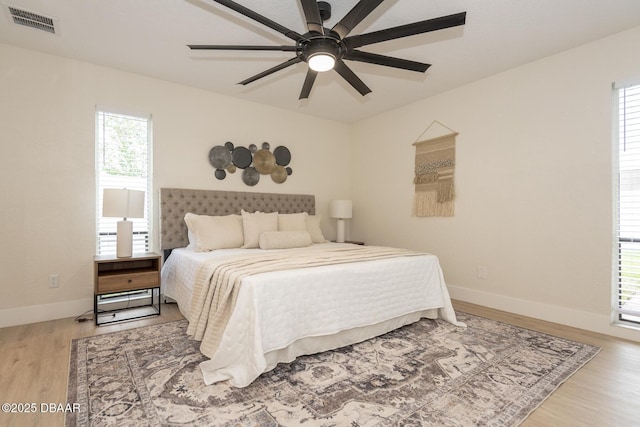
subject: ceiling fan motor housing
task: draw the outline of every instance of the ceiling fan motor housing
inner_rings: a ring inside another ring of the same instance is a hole
[[[342,58],[343,54],[339,40],[325,36],[321,36],[317,37],[313,37],[300,43],[300,48],[299,55],[302,60],[306,62],[313,56],[319,54],[327,54],[333,56],[336,61]]]

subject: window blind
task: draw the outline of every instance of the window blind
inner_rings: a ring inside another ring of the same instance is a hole
[[[147,252],[152,245],[150,241],[152,196],[151,167],[151,115],[130,115],[107,111],[99,108],[96,112],[96,248],[97,254],[116,254],[116,237],[117,222],[123,218],[102,217],[103,189],[108,188],[125,188],[145,191],[145,218],[128,218],[133,224],[133,252]]]
[[[614,89],[617,95],[617,128],[618,150],[617,166],[618,175],[617,220],[617,288],[615,306],[618,321],[640,323],[640,85],[631,85]]]

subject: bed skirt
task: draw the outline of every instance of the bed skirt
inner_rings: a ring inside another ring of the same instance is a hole
[[[287,347],[269,352],[264,355],[266,363],[261,372],[267,372],[273,369],[280,363],[290,363],[300,356],[314,354],[347,346],[373,338],[415,322],[423,318],[438,319],[438,309],[431,309],[404,315],[372,325],[354,328],[329,335],[301,338]],[[210,384],[222,381],[229,380],[232,385],[239,387],[244,387],[250,384],[254,379],[245,376],[245,369],[237,365],[227,366],[221,368],[212,360],[208,360],[200,364],[205,383]]]

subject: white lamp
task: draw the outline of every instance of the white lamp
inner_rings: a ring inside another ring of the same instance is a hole
[[[103,196],[103,217],[121,217],[124,219],[117,222],[117,257],[132,257],[133,223],[126,218],[144,218],[144,205],[145,191],[122,189],[104,189]]]
[[[345,224],[344,219],[352,219],[352,200],[334,200],[330,202],[330,217],[337,219],[337,236],[336,241],[342,244],[345,240]]]

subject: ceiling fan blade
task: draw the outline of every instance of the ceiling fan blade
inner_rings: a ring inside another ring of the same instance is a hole
[[[256,12],[230,0],[212,0],[235,11],[268,27],[280,33],[293,40],[298,41],[304,40],[302,36],[296,32],[285,27],[261,15]]]
[[[195,50],[237,50],[246,51],[244,50],[253,51],[296,51],[296,46],[270,46],[248,45],[187,45],[190,49]]]
[[[298,56],[287,61],[253,76],[238,83],[239,84],[246,85],[271,74],[293,65],[302,61]]]
[[[315,81],[317,76],[317,72],[309,68],[299,97],[299,101],[300,100],[309,98],[310,92]]]
[[[363,96],[371,92],[371,89],[367,87],[365,83],[360,80],[350,68],[341,60],[338,60],[335,65],[335,71],[340,75],[353,87]]]
[[[381,4],[383,0],[361,0],[331,29],[339,35],[341,39],[345,38],[353,29],[357,25],[369,15],[375,8]]]
[[[343,57],[343,59],[351,60],[368,63],[385,66],[398,68],[411,71],[424,72],[432,65],[424,63],[376,54],[357,50],[353,50]]]
[[[377,31],[360,35],[351,36],[345,39],[345,43],[351,48],[357,48],[363,46],[390,40],[424,33],[443,29],[458,26],[465,24],[466,16],[466,12],[462,12],[455,14],[441,17]]]
[[[311,32],[316,32],[320,34],[324,34],[323,22],[320,13],[318,5],[316,0],[300,0],[304,13],[307,23],[308,30]]]

